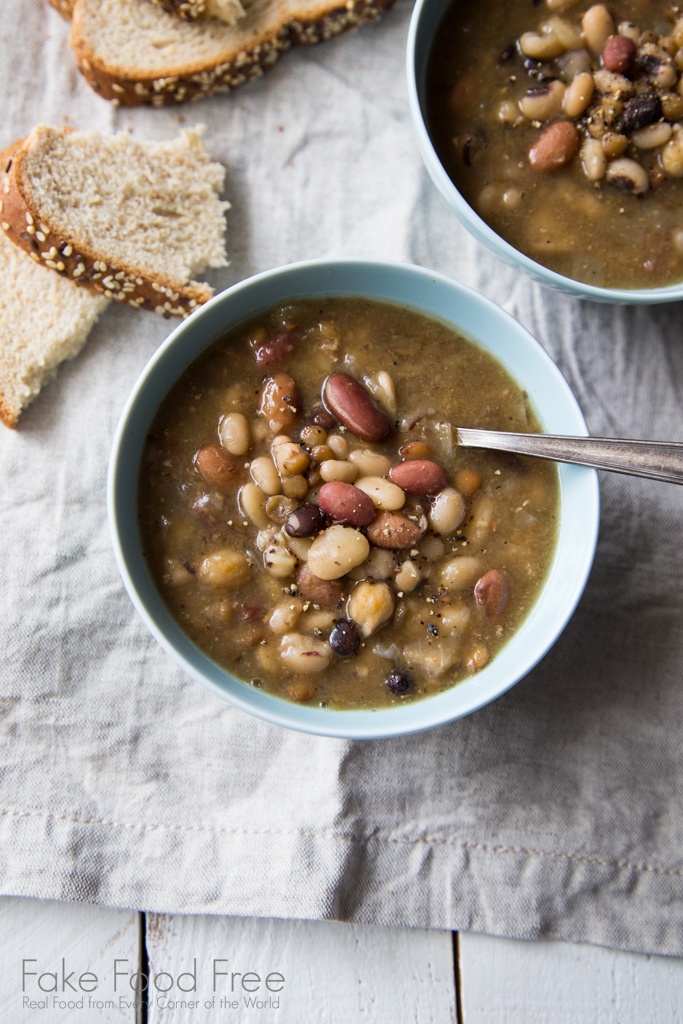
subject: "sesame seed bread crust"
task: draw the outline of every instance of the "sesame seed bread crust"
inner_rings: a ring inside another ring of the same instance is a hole
[[[227,91],[260,76],[294,45],[312,45],[326,40],[360,25],[376,20],[396,0],[286,0],[254,0],[236,26],[222,25],[214,19],[202,22],[185,22],[159,9],[156,20],[149,17],[150,0],[115,0],[130,37],[130,47],[119,43],[117,52],[103,53],[108,44],[101,34],[100,0],[74,0],[71,43],[79,66],[88,83],[104,98],[129,106],[142,105],[163,106]],[[142,66],[142,53],[146,54],[149,67]],[[198,58],[204,39],[206,53]],[[156,43],[160,36],[165,41],[162,47]]]
[[[102,260],[102,253],[97,253],[65,231],[52,225],[22,186],[22,166],[33,140],[45,126],[38,126],[29,136],[14,145],[0,157],[0,199],[2,203],[0,226],[7,237],[24,251],[37,263],[84,287],[99,292],[107,298],[140,309],[151,310],[165,317],[175,316],[185,318],[197,307],[211,298],[213,291],[208,285],[192,281],[182,287],[157,277],[152,278],[138,268],[129,266],[122,261]],[[74,129],[61,129],[66,134]]]

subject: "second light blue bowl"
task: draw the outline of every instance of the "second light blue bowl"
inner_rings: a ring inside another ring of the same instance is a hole
[[[275,305],[303,298],[348,295],[393,302],[447,322],[496,357],[527,393],[545,432],[586,436],[586,425],[573,394],[552,360],[520,324],[480,294],[441,275],[414,266],[382,261],[339,260],[299,263],[262,273],[221,293],[179,325],[148,363],[124,408],[114,441],[109,469],[108,502],[111,535],[119,570],[133,603],[157,641],[182,668],[215,695],[269,722],[321,735],[362,739],[395,736],[430,728],[466,715],[491,701],[524,676],[548,650],[566,625],[584,588],[593,560],[599,517],[597,475],[593,470],[575,466],[560,466],[561,503],[558,542],[552,565],[536,604],[512,639],[483,670],[440,695],[394,708],[371,711],[338,711],[289,703],[239,681],[196,648],[171,617],[152,580],[143,557],[137,519],[137,486],[143,445],[159,405],[177,379],[197,356],[224,334]]]
[[[605,302],[638,304],[671,302],[683,299],[683,282],[662,288],[633,290],[598,287],[573,280],[548,269],[517,250],[502,238],[473,210],[453,183],[441,163],[430,138],[426,113],[426,70],[434,39],[445,13],[454,0],[417,0],[410,23],[407,46],[407,80],[410,111],[419,149],[430,176],[446,201],[461,222],[475,238],[508,264],[541,283],[577,297]]]

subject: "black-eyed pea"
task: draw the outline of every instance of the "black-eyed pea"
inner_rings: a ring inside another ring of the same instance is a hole
[[[349,445],[345,438],[340,434],[329,434],[327,440],[327,444],[332,450],[337,459],[346,459],[349,453]]]
[[[520,111],[519,106],[511,100],[504,100],[499,105],[497,109],[497,116],[498,120],[505,124],[516,126],[524,123],[524,118]]]
[[[279,473],[281,477],[300,475],[304,473],[309,467],[309,455],[302,447],[294,442],[290,441],[279,445],[273,449],[273,456]]]
[[[587,72],[583,72],[576,76],[567,89],[564,95],[564,109],[568,116],[574,118],[580,116],[587,108],[592,98],[595,86],[592,74]]]
[[[333,525],[319,534],[309,549],[308,568],[313,575],[324,580],[336,580],[366,560],[370,552],[370,546],[368,540],[359,530],[339,525]]]
[[[351,462],[358,467],[360,477],[382,477],[388,472],[391,467],[391,460],[380,453],[367,448],[351,451],[348,457]]]
[[[446,487],[433,498],[428,516],[430,527],[436,533],[442,536],[447,536],[453,533],[460,525],[465,517],[466,509],[465,501],[460,492],[451,487]]]
[[[358,467],[352,463],[341,459],[323,461],[319,468],[321,479],[325,482],[337,481],[347,483],[352,483],[358,478]]]
[[[280,644],[280,657],[286,668],[295,673],[310,674],[320,672],[327,668],[331,659],[332,652],[328,643],[314,636],[306,635],[296,632],[283,634]],[[304,687],[308,695],[296,695],[290,691],[290,696],[297,700],[306,700],[313,696],[314,691],[309,693],[309,688]]]
[[[282,542],[269,545],[263,552],[263,560],[264,568],[273,576],[279,579],[285,579],[291,576],[296,572],[298,565],[298,559],[292,550]]]
[[[402,593],[408,593],[414,590],[418,586],[422,579],[422,575],[418,566],[412,561],[408,559],[401,564],[398,569],[395,576],[395,585],[398,591]]]
[[[265,494],[269,496],[279,494],[282,488],[280,478],[272,459],[266,456],[259,456],[252,460],[250,466],[250,471],[253,481],[261,490]]]
[[[365,638],[372,636],[376,631],[389,621],[394,612],[394,598],[390,588],[385,582],[374,582],[364,581],[357,584],[351,593],[347,606],[347,617],[356,624]]]
[[[608,39],[615,31],[614,22],[608,8],[603,4],[596,4],[589,8],[583,16],[582,21],[583,32],[586,44],[589,50],[595,54],[601,54]]]
[[[677,130],[669,142],[664,147],[661,154],[661,160],[664,170],[668,176],[676,178],[683,177],[683,132]]]
[[[520,110],[529,121],[538,121],[542,122],[559,114],[562,109],[566,88],[564,84],[557,79],[542,86],[528,90],[521,98],[519,102]]]
[[[226,588],[235,587],[245,582],[249,575],[250,567],[248,559],[244,553],[235,549],[223,549],[206,557],[199,566],[198,575],[201,581],[211,586]]]
[[[481,576],[483,564],[479,558],[463,555],[454,557],[442,567],[439,576],[440,585],[449,592],[458,592],[472,587]]]
[[[609,162],[606,173],[606,180],[612,185],[637,196],[645,194],[649,188],[649,180],[647,172],[643,166],[633,159],[622,157]],[[664,151],[661,159],[664,166]]]
[[[195,571],[186,563],[176,558],[168,558],[165,563],[163,578],[164,583],[174,587],[183,587],[191,583],[195,583],[197,578]]]
[[[269,525],[269,519],[266,509],[267,496],[254,482],[250,481],[243,485],[238,494],[238,504],[241,513],[247,516],[259,530],[267,529]]]
[[[597,181],[602,179],[605,175],[607,164],[607,159],[603,145],[600,140],[588,137],[584,142],[580,152],[581,161],[584,172],[587,178],[592,181]]]
[[[382,477],[376,476],[365,476],[357,481],[356,486],[369,496],[375,508],[385,511],[396,511],[404,506],[406,498],[405,493],[401,487]]]
[[[282,481],[282,489],[284,493],[288,498],[300,501],[306,496],[309,486],[307,479],[302,475],[285,477]]]
[[[304,603],[300,597],[288,597],[277,604],[271,613],[268,622],[270,629],[275,633],[279,635],[283,635],[294,628],[303,610]]]
[[[631,134],[631,140],[638,149],[647,150],[658,148],[664,145],[671,139],[673,132],[672,126],[666,122],[658,122],[634,131]]]

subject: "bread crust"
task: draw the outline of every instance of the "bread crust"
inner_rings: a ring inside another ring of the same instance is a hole
[[[191,283],[178,289],[161,280],[153,279],[138,270],[123,263],[107,263],[85,246],[46,223],[44,216],[23,194],[21,187],[21,171],[22,161],[31,143],[30,135],[0,154],[0,226],[10,240],[27,253],[36,262],[85,287],[137,309],[148,309],[167,317],[173,316],[185,318],[213,295],[212,289],[206,284]]]
[[[74,0],[48,0],[48,3],[60,13],[65,19],[70,20],[73,12]]]
[[[309,17],[265,27],[261,33],[255,32],[223,53],[219,61],[169,66],[163,75],[132,75],[122,69],[109,65],[94,52],[83,35],[80,13],[81,0],[74,0],[71,42],[80,70],[93,89],[104,98],[126,106],[150,105],[164,106],[231,90],[252,79],[259,77],[278,60],[281,54],[295,45],[310,45],[325,41],[360,25],[377,20],[381,14],[392,6],[395,0],[321,0],[318,9]]]
[[[185,20],[200,20],[207,16],[205,0],[153,0],[156,3],[169,13],[175,14]]]

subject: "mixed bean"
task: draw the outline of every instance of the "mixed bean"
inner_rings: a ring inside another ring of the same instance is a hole
[[[577,0],[514,0],[505,4],[487,0],[468,6],[456,0],[438,33],[432,54],[429,87],[430,124],[437,149],[451,177],[480,215],[513,246],[556,271],[585,282],[615,287],[644,288],[673,283],[683,278],[683,20],[677,7],[651,0],[623,0],[586,7]]]
[[[343,708],[388,706],[440,691],[483,667],[526,615],[542,582],[554,545],[558,494],[556,468],[510,456],[460,450],[453,443],[453,423],[521,430],[538,429],[524,394],[492,358],[442,324],[398,307],[356,299],[330,299],[278,308],[215,345],[184,374],[158,412],[148,439],[140,480],[140,512],[145,552],[159,589],[184,630],[209,656],[244,680],[287,699]]]

